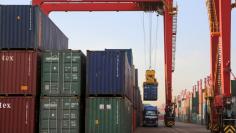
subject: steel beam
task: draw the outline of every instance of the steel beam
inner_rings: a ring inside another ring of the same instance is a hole
[[[168,105],[172,103],[172,33],[173,35],[172,30],[173,16],[167,11],[165,11],[164,16],[164,47],[165,53],[164,51],[165,65],[165,83],[166,101],[166,105]],[[173,3],[173,1],[171,0],[167,0],[167,4],[168,3],[172,5]]]
[[[231,49],[230,51],[231,45],[231,0],[220,0],[219,4],[219,8],[220,32],[220,36],[221,42],[222,42],[220,46],[222,50],[221,71],[222,82],[221,86],[222,90],[222,95],[226,97],[229,97],[230,95],[230,70],[231,56],[230,58]]]
[[[137,4],[139,3],[135,3],[129,2],[131,3],[53,3],[43,4],[41,5],[41,9],[47,14],[48,14],[53,11],[142,11],[146,10],[144,9]]]

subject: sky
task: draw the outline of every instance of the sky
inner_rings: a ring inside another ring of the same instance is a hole
[[[142,92],[142,83],[145,77],[145,70],[149,68],[148,58],[149,54],[148,48],[150,35],[149,32],[151,27],[152,31],[151,33],[152,37],[152,68],[156,70],[157,79],[159,83],[158,92],[158,102],[151,102],[151,104],[158,105],[164,103],[165,99],[164,76],[164,63],[163,20],[163,16],[156,17],[156,14],[152,13],[136,12],[52,12],[49,16],[66,35],[69,39],[69,49],[81,49],[85,54],[87,50],[102,50],[106,48],[132,48],[135,67],[139,69],[139,85]],[[177,49],[176,54],[176,64],[175,71],[173,74],[173,95],[178,95],[183,89],[191,90],[193,85],[197,83],[197,81],[204,78],[210,74],[210,50],[209,27],[208,18],[205,0],[174,0],[178,5],[178,18],[177,41],[176,45]],[[231,68],[236,74],[236,8],[232,12],[231,59]],[[30,0],[0,0],[0,4],[29,4]],[[150,20],[152,20],[152,27],[150,24]]]

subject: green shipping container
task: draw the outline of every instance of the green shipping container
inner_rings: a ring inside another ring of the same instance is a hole
[[[66,50],[62,51],[49,51],[43,52],[42,57],[42,74],[41,91],[41,95],[44,96],[83,96],[85,91],[85,83],[86,85],[85,79],[86,81],[85,66],[86,62],[85,61],[85,56],[81,51],[69,50]]]
[[[40,102],[40,108],[39,129],[39,133],[84,133],[84,114],[82,114],[84,111],[83,105],[81,101],[76,97],[41,97]]]
[[[131,102],[127,99],[116,97],[88,97],[86,103],[86,118],[85,116],[86,122],[86,133],[132,133],[132,106]]]
[[[231,95],[235,97],[236,97],[236,80],[231,80]]]

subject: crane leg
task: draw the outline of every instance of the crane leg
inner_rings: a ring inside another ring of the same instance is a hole
[[[175,124],[175,104],[172,103],[172,65],[172,56],[173,58],[172,51],[172,45],[173,27],[173,14],[166,10],[164,14],[164,47],[165,53],[164,51],[165,57],[165,87],[166,99],[166,103],[164,119],[165,126],[170,127],[174,126]],[[166,0],[166,1],[170,7],[173,7],[173,0]]]

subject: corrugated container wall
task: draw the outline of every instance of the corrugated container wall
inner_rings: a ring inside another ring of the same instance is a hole
[[[30,51],[15,51],[9,50],[7,51],[0,51],[0,94],[17,94],[32,95],[36,95],[38,88],[38,84],[40,81],[39,74],[38,76],[40,69],[39,58],[39,54],[38,52]]]
[[[132,107],[131,102],[127,99],[115,97],[91,97],[86,99],[87,100],[86,107],[86,133],[132,133]]]
[[[49,51],[43,52],[42,57],[42,74],[41,91],[41,95],[44,96],[84,96],[85,94],[86,79],[85,69],[86,65],[85,56],[81,51],[69,50],[66,50],[62,51]]]
[[[156,84],[145,84],[143,85],[144,93],[144,100],[149,100],[150,101],[154,100],[154,101],[158,99],[157,94],[158,96],[157,89],[158,85]]]
[[[60,50],[67,49],[68,47],[68,39],[62,32],[52,21],[49,17],[43,14],[37,6],[23,5],[1,5],[0,8],[0,49],[31,49],[29,48],[34,49],[47,50],[51,49],[56,50]]]
[[[138,69],[135,69],[135,86],[138,87],[139,86],[138,81]]]
[[[131,79],[132,73],[131,68],[128,62],[127,55],[125,52],[113,51],[87,51],[87,66],[86,64],[87,70],[87,94],[91,96],[100,96],[104,95],[117,96],[127,96],[131,101],[133,97],[133,89],[131,85]]]
[[[33,97],[0,97],[0,133],[34,133],[37,131],[36,124],[36,114],[35,114],[37,109],[35,107],[35,98]]]
[[[122,52],[127,53],[127,55],[128,61],[131,67],[133,64],[133,58],[132,49],[105,49],[105,51],[106,51],[110,52],[108,51],[113,52],[111,51],[118,52]]]
[[[84,118],[83,109],[81,106],[81,100],[76,97],[41,97],[40,109],[39,128],[39,132],[42,133],[84,133]]]

